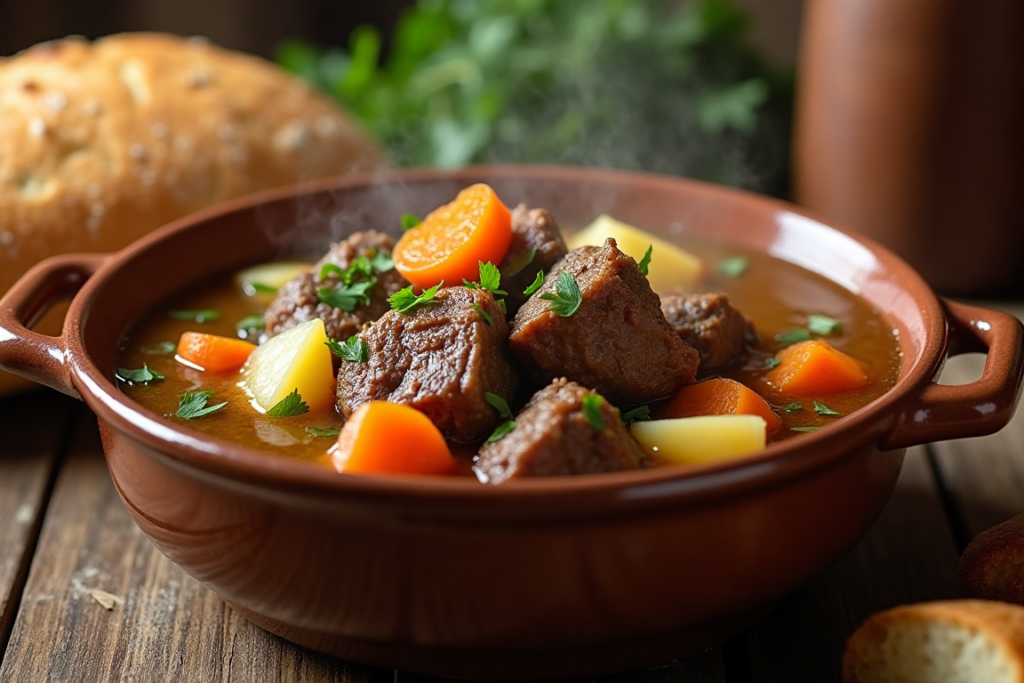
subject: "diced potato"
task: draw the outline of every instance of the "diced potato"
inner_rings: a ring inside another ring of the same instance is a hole
[[[716,415],[638,422],[634,423],[631,428],[632,435],[645,449],[670,462],[691,464],[711,462],[747,455],[764,449],[766,444],[766,422],[762,417],[749,415]]]
[[[331,352],[325,344],[328,340],[322,319],[314,319],[275,336],[254,350],[242,370],[244,387],[264,410],[268,410],[296,389],[312,411],[329,406],[334,400],[333,371]]]
[[[313,267],[311,263],[301,262],[269,262],[244,269],[235,276],[236,285],[245,294],[268,304],[273,299],[277,290],[287,282],[293,279],[300,274],[308,271]]]
[[[585,228],[569,236],[567,242],[570,249],[588,245],[601,246],[609,236],[614,238],[619,249],[633,258],[639,263],[649,246],[653,246],[652,257],[647,278],[655,292],[665,292],[677,287],[689,290],[702,277],[703,265],[700,258],[663,239],[603,214]]]

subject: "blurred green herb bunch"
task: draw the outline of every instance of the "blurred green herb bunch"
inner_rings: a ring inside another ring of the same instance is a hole
[[[791,74],[771,68],[743,43],[748,17],[726,0],[422,0],[403,13],[395,28],[387,55],[382,57],[382,36],[374,27],[362,26],[352,33],[348,49],[323,50],[301,42],[288,42],[278,49],[278,62],[332,95],[370,129],[399,165],[455,167],[474,162],[521,162],[598,165],[683,175],[776,193],[782,191],[787,168],[792,87]]]

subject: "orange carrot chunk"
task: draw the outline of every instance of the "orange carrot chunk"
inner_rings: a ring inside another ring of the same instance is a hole
[[[773,412],[769,404],[753,390],[734,380],[723,378],[715,378],[684,387],[676,393],[667,405],[658,411],[658,419],[666,419],[712,415],[728,415],[732,414],[761,416],[766,422],[767,433],[772,434],[783,426],[781,419]]]
[[[441,433],[426,415],[408,406],[381,401],[371,401],[359,407],[345,424],[338,438],[338,445],[331,458],[337,471],[347,473],[373,474],[394,473],[423,474],[450,474],[455,472],[456,463]]]
[[[236,370],[244,364],[256,347],[254,344],[239,339],[204,333],[192,332],[184,332],[181,337],[177,347],[177,357],[210,372],[226,372]]]
[[[856,389],[866,385],[870,381],[860,363],[852,357],[836,349],[823,340],[812,340],[792,345],[776,354],[780,364],[767,374],[767,378],[776,389],[784,394],[807,396],[836,393]]]
[[[397,243],[392,254],[396,269],[410,282],[420,288],[432,286],[442,281],[452,284],[476,280],[479,272],[479,262],[499,264],[508,250],[512,239],[511,213],[487,184],[476,184],[462,190],[454,201],[433,211],[417,226],[407,231]]]

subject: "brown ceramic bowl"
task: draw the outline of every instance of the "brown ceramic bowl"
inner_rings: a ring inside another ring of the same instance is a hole
[[[263,194],[178,221],[115,255],[72,255],[49,260],[28,273],[0,303],[0,366],[81,398],[97,413],[113,482],[139,526],[166,555],[256,623],[302,645],[356,661],[428,673],[472,677],[551,677],[608,672],[679,657],[721,641],[751,624],[781,597],[842,558],[873,525],[894,487],[907,446],[934,440],[988,434],[1007,424],[1019,397],[1022,368],[1022,327],[1006,314],[940,301],[908,266],[881,247],[822,224],[791,205],[745,193],[679,179],[610,171],[543,167],[494,167],[449,173],[413,171],[382,178],[353,178]],[[623,473],[536,480],[493,488],[458,478],[352,477],[201,436],[140,407],[116,388],[113,363],[121,337],[134,320],[170,294],[211,275],[269,259],[284,245],[324,244],[323,224],[340,231],[394,224],[401,212],[423,213],[478,180],[489,182],[506,200],[548,207],[565,224],[582,224],[602,210],[671,238],[687,232],[758,248],[821,273],[864,296],[899,331],[904,357],[900,379],[888,394],[823,430],[774,445],[755,456],[696,469],[663,468]],[[983,378],[964,387],[933,383],[948,353],[987,351]],[[51,302],[78,289],[61,338],[43,336],[25,329]]]

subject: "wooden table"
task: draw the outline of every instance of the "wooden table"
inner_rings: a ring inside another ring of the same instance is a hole
[[[94,416],[81,404],[51,392],[0,400],[0,682],[71,681],[393,681],[403,683],[428,680],[422,676],[346,663],[295,646],[255,627],[163,557],[133,524],[114,490],[104,464]],[[878,524],[845,560],[789,598],[781,609],[752,630],[689,659],[600,679],[607,682],[645,681],[825,683],[839,680],[839,663],[846,638],[872,612],[907,602],[958,597],[957,559],[973,535],[1022,511],[1024,500],[1024,412],[1002,433],[984,438],[935,444],[910,450],[895,493]],[[949,362],[942,381],[960,384],[980,375],[982,356],[963,356]],[[109,611],[99,602],[107,593],[115,601]],[[1024,306],[1008,308],[1020,318]]]

